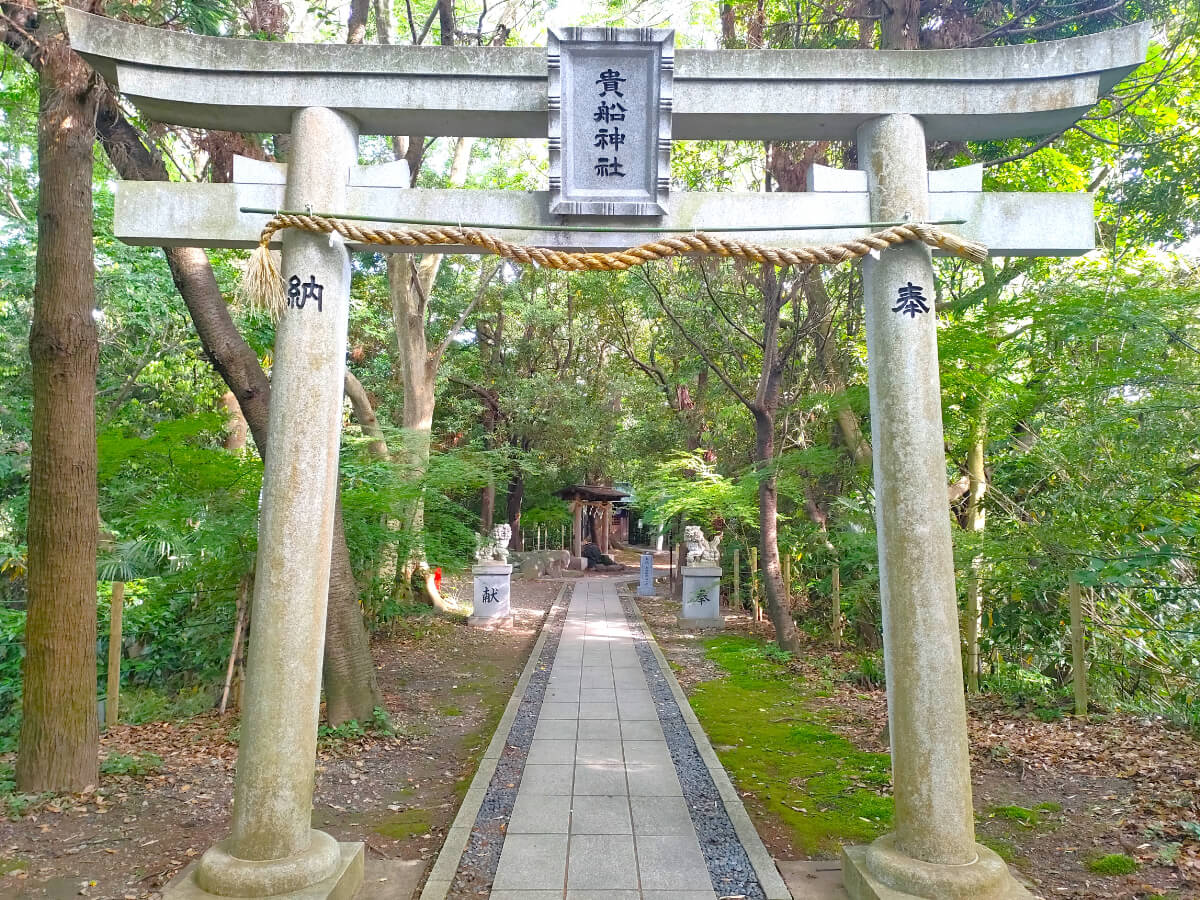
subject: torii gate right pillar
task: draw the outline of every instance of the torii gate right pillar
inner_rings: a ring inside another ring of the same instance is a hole
[[[950,526],[946,505],[946,482],[932,265],[929,247],[914,242],[893,248],[864,263],[865,303],[877,527],[896,829],[869,846],[844,850],[844,883],[853,900],[900,900],[908,897],[973,900],[1031,897],[995,853],[976,843]],[[872,220],[924,220],[929,216],[925,129],[915,116],[896,114],[870,120],[857,130],[859,162],[867,170]]]

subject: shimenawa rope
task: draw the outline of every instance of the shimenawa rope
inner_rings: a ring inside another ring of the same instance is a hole
[[[337,233],[350,243],[390,246],[471,246],[518,263],[570,271],[621,271],[649,262],[686,254],[700,254],[739,258],[777,266],[838,264],[909,241],[919,241],[978,263],[987,258],[987,248],[976,242],[963,240],[935,226],[917,223],[893,226],[856,239],[804,248],[786,249],[718,237],[701,232],[665,236],[633,248],[611,252],[564,251],[513,244],[477,228],[444,226],[374,229],[336,218],[309,214],[276,214],[262,230],[258,247],[253,252],[243,280],[243,292],[253,305],[264,307],[277,318],[285,306],[284,282],[268,246],[276,232],[289,228],[324,234]]]

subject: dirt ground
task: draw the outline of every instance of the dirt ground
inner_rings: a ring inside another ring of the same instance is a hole
[[[326,736],[321,739],[313,823],[340,839],[366,842],[369,860],[429,860],[440,847],[474,770],[516,683],[547,611],[563,585],[558,582],[515,580],[511,596],[516,626],[508,632],[484,632],[439,617],[411,620],[407,629],[373,643],[381,686],[395,730],[395,736]],[[165,883],[228,831],[237,716],[218,717],[215,712],[185,721],[118,727],[102,735],[101,755],[154,753],[164,761],[160,772],[143,776],[104,776],[94,792],[32,804],[17,820],[0,820],[0,898],[158,898]],[[470,586],[449,580],[444,589],[465,595]]]
[[[1070,717],[1043,723],[1030,712],[1006,708],[993,698],[982,697],[969,703],[969,717],[975,806],[980,838],[1005,848],[1011,863],[1039,895],[1048,898],[1200,898],[1200,833],[1192,833],[1186,825],[1200,820],[1200,742],[1160,721],[1111,714],[1086,725]],[[883,690],[867,690],[845,678],[855,664],[852,653],[835,653],[830,646],[811,641],[807,653],[791,664],[798,676],[814,683],[828,683],[832,667],[833,693],[808,701],[830,711],[834,728],[864,751],[886,751],[886,697]],[[701,637],[676,626],[677,604],[660,599],[638,602],[686,692],[699,682],[721,677],[722,672],[705,657]],[[772,855],[779,859],[797,859],[787,828],[764,812],[751,790],[744,791],[746,805]],[[1100,876],[1086,870],[1085,860],[1109,853],[1126,853],[1142,864],[1136,874]],[[769,641],[773,633],[768,623],[753,623],[748,615],[727,619],[726,631],[755,634]],[[1039,808],[1036,822],[1022,821],[1005,808]]]

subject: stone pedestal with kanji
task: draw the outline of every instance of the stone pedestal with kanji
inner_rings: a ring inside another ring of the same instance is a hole
[[[513,568],[512,564],[496,563],[484,563],[472,567],[474,586],[473,613],[467,621],[470,626],[484,628],[504,628],[511,627],[513,623],[510,602],[510,587]]]
[[[655,597],[654,558],[654,554],[647,552],[641,554],[640,561],[638,593],[638,597]]]
[[[678,621],[681,626],[696,628],[724,628],[724,620],[720,611],[720,590],[721,570],[719,566],[683,566],[682,571],[682,608]]]

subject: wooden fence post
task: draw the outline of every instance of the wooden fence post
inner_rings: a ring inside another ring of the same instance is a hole
[[[735,548],[733,552],[733,582],[732,609],[741,610],[740,587],[740,548]]]
[[[976,558],[972,563],[967,586],[966,627],[966,647],[967,691],[973,694],[979,692],[980,656],[980,644],[982,597],[981,580],[979,574],[980,559]]]
[[[1086,717],[1087,713],[1087,675],[1085,653],[1084,628],[1080,585],[1072,575],[1069,584],[1069,594],[1071,625],[1071,635],[1075,708],[1076,715]]]
[[[236,620],[224,687],[219,706],[219,714],[224,715],[227,709],[237,664],[242,646],[242,637],[246,627],[246,621],[249,609],[249,592],[252,581],[248,576],[242,579],[239,584],[236,599]]]
[[[108,665],[105,710],[105,727],[110,728],[116,725],[118,720],[122,643],[124,582],[118,581],[112,583],[110,610],[110,631],[108,653]]]
[[[749,587],[753,612],[753,619],[756,623],[761,620],[761,614],[759,598],[758,571],[757,548],[753,547],[749,549],[750,557],[749,565],[750,571],[750,580]]]
[[[835,565],[832,571],[831,612],[831,628],[835,650],[841,650],[842,636],[841,592],[840,573],[840,567]]]

